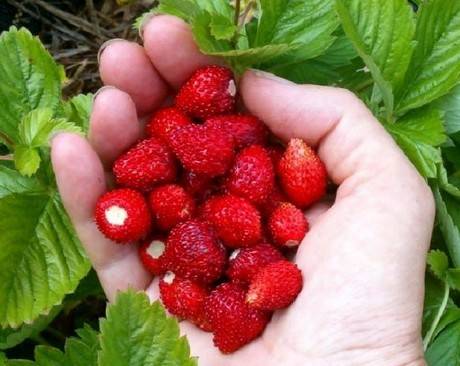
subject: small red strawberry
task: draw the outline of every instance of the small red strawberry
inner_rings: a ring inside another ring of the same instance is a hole
[[[199,282],[205,284],[211,283],[220,278],[224,270],[226,263],[226,252],[219,242],[210,226],[205,223],[195,220],[189,220],[178,225],[171,231],[167,241],[166,249],[164,255],[166,267],[171,271],[184,278]]]
[[[154,275],[160,275],[165,272],[164,259],[163,255],[165,248],[165,239],[158,237],[150,240],[145,241],[139,248],[139,256],[144,266],[148,271]]]
[[[248,285],[254,276],[261,268],[270,263],[285,259],[283,255],[275,248],[271,244],[263,243],[248,248],[236,249],[231,255],[229,259],[229,265],[226,273],[230,280],[242,285]]]
[[[266,217],[270,216],[273,211],[278,207],[278,205],[284,202],[288,201],[288,199],[277,183],[276,182],[273,188],[267,199],[260,207],[261,210],[265,216]]]
[[[285,202],[278,205],[278,206],[271,214],[268,221],[268,227],[274,241],[277,245],[289,247],[294,247],[300,244],[308,230],[308,223],[303,212],[292,204]]]
[[[275,175],[273,165],[270,157],[266,149],[258,145],[253,145],[242,150],[236,157],[235,162],[230,172],[227,183],[227,187],[229,192],[247,199],[255,204],[261,204],[265,202],[272,191],[275,183]]]
[[[251,307],[262,310],[275,310],[287,307],[294,301],[302,289],[303,283],[302,274],[296,265],[286,260],[282,260],[277,262],[271,263],[262,268],[253,278],[250,285],[249,290],[246,296],[246,301]]]
[[[192,124],[192,121],[180,110],[174,107],[167,107],[161,109],[154,114],[150,121],[146,126],[147,135],[151,137],[154,136],[160,139],[165,143],[169,144],[170,137],[172,132],[178,128],[180,128]]]
[[[100,231],[108,238],[119,243],[130,243],[141,239],[147,235],[150,231],[152,218],[146,201],[142,194],[132,189],[117,189],[106,193],[99,198],[96,204],[95,213],[95,220]]]
[[[293,203],[301,208],[305,208],[323,197],[326,193],[327,175],[325,167],[323,163],[312,149],[303,141],[299,139],[292,139],[289,143],[287,148],[278,166],[278,173],[282,187]]]
[[[198,118],[206,118],[214,115],[230,113],[234,111],[237,91],[233,75],[230,69],[215,65],[199,68],[185,84],[181,88],[176,98],[176,106],[191,116]]]
[[[190,171],[184,170],[181,179],[181,183],[184,188],[187,192],[195,197],[198,202],[201,202],[209,197],[212,193],[214,189],[214,183],[212,179],[204,175],[198,174]]]
[[[261,240],[262,236],[261,219],[260,214],[256,208],[249,202],[243,198],[231,195],[224,195],[210,198],[203,206],[201,210],[203,218],[213,226],[219,237],[227,246],[232,248],[247,247],[255,244]]]
[[[155,188],[149,195],[149,202],[152,213],[158,227],[162,230],[170,230],[179,223],[187,220],[193,217],[196,208],[193,197],[180,186],[176,184],[168,184]]]
[[[250,342],[259,336],[265,328],[269,320],[269,314],[250,307],[245,303],[245,293],[243,289],[237,285],[232,283],[224,283],[216,288],[207,298],[205,302],[205,316],[210,325],[214,335],[214,343],[222,353],[232,353]]]
[[[254,116],[248,115],[223,115],[221,116],[215,116],[207,119],[205,123],[210,126],[213,126],[225,131],[233,136],[235,140],[236,148],[240,149],[254,144],[265,145],[267,140],[268,134],[267,128],[261,120]]]
[[[172,134],[170,142],[173,150],[186,169],[211,178],[223,174],[229,169],[234,157],[234,142],[232,137],[221,130],[203,125],[191,125],[176,130]]]
[[[268,147],[267,148],[268,152],[272,160],[273,165],[275,168],[276,171],[278,166],[278,165],[283,155],[285,150],[284,149],[281,145],[273,145]]]
[[[118,158],[115,162],[113,167],[113,171],[117,184],[131,188],[147,191],[157,184],[170,182],[174,180],[176,176],[176,163],[173,155],[169,148],[160,140],[156,136],[139,143]]]
[[[208,295],[208,290],[201,285],[190,280],[179,277],[172,272],[167,272],[160,281],[159,286],[161,299],[163,304],[170,313],[180,318],[188,320],[201,327],[207,327],[207,323],[205,319],[204,310],[204,306],[205,300]]]

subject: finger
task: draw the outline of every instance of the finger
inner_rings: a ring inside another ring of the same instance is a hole
[[[117,157],[139,139],[142,133],[141,125],[138,120],[135,105],[130,96],[126,93],[113,87],[106,87],[99,91],[94,101],[90,124],[89,140],[95,151],[99,156],[106,169],[110,169],[113,162]]]
[[[166,96],[168,91],[168,87],[153,66],[143,47],[135,43],[121,40],[113,40],[103,47],[100,56],[100,73],[104,84],[114,86],[129,94],[137,107],[138,116],[142,116],[151,112],[160,105]]]
[[[316,223],[320,220],[324,213],[325,213],[332,207],[333,203],[333,202],[328,196],[328,199],[322,201],[317,203],[308,209],[305,213],[309,226],[309,228],[311,228],[316,225]]]
[[[189,26],[183,21],[176,17],[166,15],[154,16],[143,28],[144,47],[146,51],[155,67],[169,84],[176,89],[187,80],[198,67],[213,64],[219,64],[221,60],[202,54],[199,50],[194,40]]]
[[[103,167],[96,153],[85,139],[75,134],[62,133],[55,137],[52,142],[52,161],[60,194],[67,212],[85,249],[97,272],[100,280],[109,299],[113,299],[118,290],[133,287],[137,289],[145,289],[152,277],[144,270],[137,255],[136,247],[130,246],[117,245],[103,236],[99,231],[93,219],[93,214],[97,199],[106,191],[106,186]]]

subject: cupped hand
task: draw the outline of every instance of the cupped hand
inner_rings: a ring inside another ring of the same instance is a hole
[[[263,336],[231,355],[223,356],[212,344],[212,335],[198,330],[186,322],[181,322],[181,329],[188,337],[193,355],[198,356],[200,366],[266,366],[277,365],[296,366],[425,365],[420,337],[423,300],[425,257],[429,245],[434,217],[434,205],[430,190],[411,164],[367,108],[351,93],[342,89],[309,85],[297,85],[264,73],[248,70],[240,80],[240,92],[246,108],[263,120],[276,135],[285,140],[294,137],[302,138],[317,148],[331,178],[339,188],[333,206],[321,202],[306,213],[311,223],[311,230],[300,246],[295,261],[304,274],[304,290],[288,309],[275,313]],[[65,206],[84,245],[109,299],[113,299],[118,291],[131,287],[146,291],[152,300],[158,298],[157,283],[141,266],[135,246],[114,245],[99,232],[93,220],[93,211],[98,198],[107,188],[107,178],[113,160],[142,136],[142,118],[164,104],[198,66],[220,62],[199,53],[186,23],[169,16],[156,16],[143,28],[144,46],[117,39],[106,45],[100,56],[100,72],[106,87],[96,95],[88,140],[74,134],[59,134],[52,141],[52,158],[58,184]]]

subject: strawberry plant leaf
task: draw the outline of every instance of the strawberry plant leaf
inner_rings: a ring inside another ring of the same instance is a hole
[[[459,290],[460,290],[460,269],[458,268],[454,268],[456,269],[448,269],[447,273],[446,274],[446,280],[449,285],[452,289]]]
[[[87,133],[89,128],[89,122],[93,104],[94,94],[80,94],[67,101],[62,104],[63,111],[62,112],[62,118],[64,118],[68,121],[72,122],[81,128],[83,132]]]
[[[457,85],[450,93],[439,99],[432,104],[444,112],[445,129],[448,135],[454,134],[460,131],[460,85]]]
[[[89,326],[85,325],[83,328],[76,330],[78,337],[72,337],[67,340],[65,346],[65,354],[66,366],[97,366],[97,359],[100,346],[99,338],[99,334]]]
[[[16,171],[0,166],[0,253],[0,267],[3,269],[0,274],[0,327],[17,327],[25,322],[30,323],[41,314],[47,313],[57,304],[61,303],[65,295],[75,290],[80,279],[84,277],[89,270],[90,266],[57,193],[44,186],[35,179],[23,177]]]
[[[35,349],[35,366],[62,366],[66,364],[65,356],[63,352],[55,348],[47,346],[37,346]]]
[[[231,19],[222,15],[216,15],[211,19],[210,26],[210,32],[213,37],[218,40],[232,40],[237,30],[236,26]]]
[[[426,360],[429,366],[456,366],[460,364],[460,321],[457,321],[446,328],[435,338],[425,354]]]
[[[448,93],[460,80],[460,49],[458,41],[460,37],[460,2],[456,0],[433,0],[424,2],[418,13],[417,28],[415,38],[417,45],[415,49],[406,79],[405,86],[398,98],[397,112],[402,114],[409,110],[422,106]]]
[[[16,169],[23,175],[28,176],[34,175],[39,168],[41,160],[38,150],[27,146],[21,145],[17,145],[15,149],[14,157],[14,161]]]
[[[447,271],[449,267],[449,263],[447,255],[443,252],[439,250],[433,250],[428,253],[427,260],[430,270],[434,273],[436,277],[442,280],[445,280]]]
[[[18,137],[18,125],[28,113],[37,108],[49,108],[55,113],[59,107],[61,92],[61,84],[64,78],[63,68],[57,65],[38,39],[25,29],[17,29],[13,27],[7,32],[3,32],[0,36],[0,82],[0,108],[2,112],[0,118],[0,131],[12,141],[16,141]],[[2,141],[8,145],[10,141]]]
[[[179,328],[176,320],[166,315],[164,310],[158,302],[151,304],[145,293],[136,293],[132,290],[119,294],[114,304],[110,305],[107,310],[107,318],[100,321],[101,337],[101,351],[99,355],[99,366],[122,366],[133,365],[156,366],[177,365],[186,366],[197,365],[196,359],[190,358],[190,350],[186,339],[179,334]]]

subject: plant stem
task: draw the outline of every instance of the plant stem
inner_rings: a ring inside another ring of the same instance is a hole
[[[0,132],[0,140],[3,140],[7,145],[12,146],[14,145],[13,141],[5,134],[2,132]]]
[[[235,9],[234,23],[238,28],[239,23],[239,19],[241,7],[241,0],[236,0],[235,3]]]
[[[446,281],[445,283],[444,281],[444,294],[441,305],[430,327],[423,340],[423,343],[424,351],[426,351],[431,341],[435,331],[444,313],[447,306],[448,300],[449,298],[450,288]]]
[[[29,337],[36,343],[40,345],[49,346],[51,346],[51,344],[44,338],[39,334]]]
[[[4,155],[0,156],[0,161],[13,161],[14,159],[14,158],[12,154],[7,154],[9,155]]]

